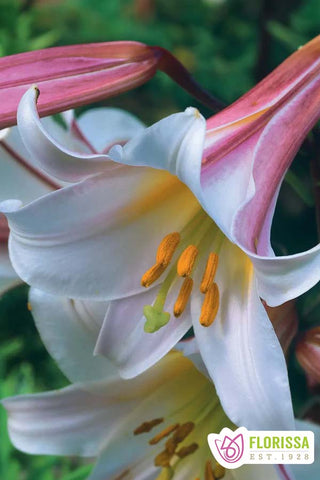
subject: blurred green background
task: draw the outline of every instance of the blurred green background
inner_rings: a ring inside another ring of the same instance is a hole
[[[227,104],[233,101],[256,83],[301,45],[317,35],[320,22],[320,0],[77,0],[0,0],[0,54],[5,55],[52,46],[79,43],[118,40],[136,40],[166,48],[176,55],[202,85]],[[61,387],[68,383],[46,352],[38,336],[27,308],[27,286],[21,286],[0,297],[1,344],[0,363],[1,378],[0,397],[20,393],[32,392]],[[282,188],[273,226],[273,246],[279,254],[294,253],[315,245],[318,241],[317,223],[320,213],[315,206],[318,194],[317,189],[320,179],[316,172],[320,165],[319,133],[315,130],[302,147]],[[0,415],[0,478],[7,480],[80,480],[86,478],[90,468],[77,460],[27,456],[14,451],[6,435],[6,422],[3,409]],[[103,103],[131,111],[148,124],[164,116],[192,105],[197,106],[206,117],[212,113],[198,104],[164,75],[160,73],[146,85]],[[320,323],[320,288],[316,287],[297,301],[300,331]],[[296,413],[301,413],[310,397],[304,374],[295,360],[293,344],[289,358],[290,376]]]

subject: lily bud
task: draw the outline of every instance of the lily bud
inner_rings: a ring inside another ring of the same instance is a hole
[[[157,70],[162,70],[194,96],[216,110],[220,105],[194,81],[188,72],[177,59],[166,50],[159,47],[151,47],[141,43],[129,41],[99,43],[56,47],[8,56],[0,59],[0,129],[9,126],[16,124],[16,112],[19,101],[28,88],[36,83],[41,92],[38,108],[41,116],[53,114],[72,108],[111,97],[136,87],[146,82],[154,76]]]
[[[306,373],[307,374],[308,382],[310,386],[320,383],[320,325],[307,331],[303,333],[298,342],[296,346],[296,356],[298,361]]]

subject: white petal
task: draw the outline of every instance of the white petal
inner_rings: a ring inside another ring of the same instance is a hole
[[[123,144],[146,128],[144,124],[133,115],[123,110],[116,108],[96,108],[85,111],[77,120],[77,125],[81,131],[97,151],[106,153],[109,147],[119,143]]]
[[[28,283],[40,289],[59,295],[75,298],[93,298],[103,300],[118,298],[143,291],[140,285],[142,274],[154,264],[157,247],[164,236],[173,231],[179,231],[192,217],[199,207],[191,192],[183,184],[166,172],[158,172],[153,169],[122,167],[112,174],[101,174],[43,197],[23,208],[12,211],[20,205],[10,202],[0,205],[0,212],[6,210],[11,230],[9,245],[12,264],[19,275]]]
[[[1,167],[0,190],[0,202],[9,198],[20,198],[23,202],[27,203],[53,190],[53,186],[47,182],[47,177],[45,177],[39,169],[37,169],[31,159],[29,154],[23,146],[16,127],[12,127],[4,141],[0,143],[0,161]]]
[[[181,318],[176,318],[172,315],[168,323],[157,331],[153,333],[148,333],[144,332],[144,325],[146,320],[143,314],[143,307],[146,305],[152,305],[158,292],[159,287],[155,287],[140,294],[123,299],[111,302],[99,336],[95,351],[96,354],[104,355],[114,362],[119,369],[121,375],[125,378],[129,378],[138,375],[154,364],[168,352],[183,336],[191,326],[191,319],[189,310],[185,311]],[[175,299],[174,293],[167,301],[164,310],[170,312],[172,312]]]
[[[192,297],[192,315],[194,322],[194,329],[205,364],[213,380],[225,412],[235,424],[250,429],[293,429],[293,414],[285,359],[277,337],[257,294],[252,268],[248,259],[236,246],[227,241],[222,246],[217,277],[217,282],[220,292],[220,305],[217,317],[210,327],[202,327],[198,320],[203,299],[200,295]]]
[[[116,372],[111,362],[102,357],[93,357],[95,343],[107,308],[106,302],[85,302],[78,300],[71,300],[63,297],[53,296],[32,288],[29,295],[29,300],[32,310],[32,314],[44,344],[61,369],[72,382],[96,380],[103,380]]]
[[[177,176],[193,190],[193,182],[197,186],[200,173],[201,161],[205,132],[205,120],[196,109],[189,107],[185,112],[174,114],[163,119],[150,127],[127,143],[123,149],[116,147],[109,152],[114,160],[125,164],[139,166],[149,166],[154,168],[167,170]]]
[[[319,480],[320,462],[320,426],[305,420],[296,420],[296,424],[297,430],[314,431],[315,459],[314,464],[298,465],[288,465],[287,468],[294,476],[298,480]]]
[[[117,428],[119,421],[128,410],[128,404],[111,400],[96,387],[89,391],[85,390],[79,385],[75,385],[62,390],[33,395],[28,395],[9,398],[2,401],[9,414],[8,425],[10,437],[14,445],[21,450],[28,453],[90,456],[97,455],[101,445],[112,433],[112,429]]]
[[[164,428],[164,424],[160,424],[147,434],[135,436],[132,431],[142,423],[157,418],[162,418],[170,424],[182,421],[185,415],[188,420],[190,412],[203,410],[208,398],[205,392],[212,387],[203,376],[197,373],[190,362],[182,357],[180,353],[176,352],[167,355],[162,361],[142,375],[127,381],[117,378],[111,378],[107,381],[96,383],[77,384],[60,391],[14,397],[2,401],[9,414],[9,431],[12,441],[19,449],[31,453],[72,454],[90,456],[104,450],[109,459],[110,468],[118,462],[119,469],[123,461],[131,463],[148,447],[148,440]],[[125,452],[125,455],[115,455],[116,452]],[[191,377],[193,389],[189,384]]]
[[[13,268],[10,261],[8,251],[8,244],[7,246],[8,238],[8,231],[7,222],[4,216],[0,214],[0,294],[15,284],[20,282],[20,280]]]
[[[320,278],[320,243],[313,248],[304,252],[289,256],[271,257],[263,257],[246,252],[251,259],[254,265],[257,279],[257,284],[258,294],[271,306],[277,306],[289,300],[297,297],[307,291],[316,284],[317,284]]]
[[[244,466],[230,471],[232,478],[236,480],[289,480],[293,480],[293,477],[289,477],[286,479],[279,473],[277,466],[273,465],[244,465]]]
[[[104,448],[98,457],[97,462],[88,480],[114,480],[121,479],[121,477],[134,480],[152,480],[156,479],[156,474],[160,472],[159,468],[154,467],[154,457],[146,439],[141,435],[134,438],[131,431],[126,434],[131,440],[124,446],[121,440],[113,443]],[[145,451],[149,448],[149,452]]]
[[[60,144],[45,129],[39,118],[36,106],[38,91],[35,87],[31,87],[23,96],[18,108],[17,118],[19,131],[25,145],[31,154],[46,172],[62,180],[72,182],[77,181],[101,171],[108,170],[113,167],[109,157],[107,155],[91,154],[86,154],[71,150]]]

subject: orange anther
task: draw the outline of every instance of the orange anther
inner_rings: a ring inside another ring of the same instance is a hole
[[[181,288],[174,306],[174,317],[178,317],[182,314],[185,309],[187,304],[190,297],[193,286],[193,282],[192,278],[188,277],[186,278],[185,278]]]
[[[200,288],[201,293],[205,294],[213,283],[216,272],[218,265],[218,256],[216,253],[212,252],[209,255],[205,269],[202,279],[201,283]]]
[[[217,284],[213,283],[205,295],[204,300],[202,306],[200,318],[199,320],[201,325],[205,327],[209,327],[213,322],[217,314],[219,306],[219,292]]]
[[[179,424],[174,424],[167,427],[159,433],[149,441],[149,444],[152,445],[159,443],[161,440],[169,435],[179,427]]]
[[[151,286],[162,274],[165,270],[166,268],[167,267],[157,263],[144,273],[144,274],[141,279],[141,284],[142,286],[147,287]]]
[[[197,247],[193,245],[189,245],[182,253],[178,261],[177,268],[177,272],[179,276],[185,277],[190,275],[194,266],[195,261],[198,255],[198,249]]]
[[[160,265],[166,266],[169,264],[176,249],[180,241],[180,234],[176,231],[165,236],[160,243],[157,251],[156,260],[157,264],[162,264]]]

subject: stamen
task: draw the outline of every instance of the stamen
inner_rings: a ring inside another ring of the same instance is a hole
[[[160,424],[164,421],[164,418],[157,418],[148,422],[144,422],[133,431],[134,435],[143,434],[141,433],[146,433],[152,430],[152,428]]]
[[[194,428],[195,424],[192,422],[187,422],[179,427],[176,431],[173,437],[174,442],[177,443],[177,444],[182,442],[191,432]]]
[[[216,479],[219,480],[225,476],[226,471],[225,467],[224,467],[218,463],[216,463],[216,465],[214,469],[214,474]]]
[[[169,426],[163,430],[150,440],[149,443],[150,445],[154,445],[160,442],[161,440],[169,435],[179,427],[179,424],[174,424]]]
[[[178,275],[184,277],[189,276],[192,272],[193,267],[196,259],[198,255],[198,248],[194,245],[189,245],[182,253],[178,261],[177,267],[177,271]]]
[[[180,450],[176,452],[176,455],[180,457],[178,458],[184,458],[189,455],[195,452],[199,447],[200,446],[196,443],[193,443],[189,445],[181,448]]]
[[[190,297],[193,286],[193,282],[192,278],[188,277],[184,280],[178,296],[176,301],[174,305],[174,315],[175,317],[179,317],[184,311]]]
[[[211,461],[209,459],[206,463],[205,468],[205,480],[216,480],[212,467]]]
[[[157,264],[162,264],[160,265],[166,266],[169,264],[176,249],[180,241],[180,234],[176,231],[165,236],[161,242],[159,246],[157,251],[156,260]]]
[[[174,474],[174,470],[170,467],[163,467],[159,475],[156,479],[157,480],[170,480],[173,478]]]
[[[210,287],[205,295],[201,311],[200,319],[199,320],[201,325],[205,327],[209,327],[213,322],[217,314],[219,306],[219,292],[217,284],[213,283],[214,284]]]
[[[172,454],[166,450],[163,451],[155,457],[154,462],[154,464],[155,466],[168,467],[170,466],[170,461],[172,457]]]
[[[200,288],[201,293],[205,294],[213,283],[216,272],[218,265],[218,255],[215,253],[211,252],[209,255],[205,269],[202,279],[201,283]]]
[[[141,279],[141,285],[147,288],[148,287],[152,285],[162,274],[165,270],[166,268],[167,267],[159,263],[154,264],[150,269],[145,272]]]
[[[176,450],[178,443],[176,440],[175,441],[173,436],[166,441],[165,446],[166,451],[170,453],[170,454],[174,454]]]

